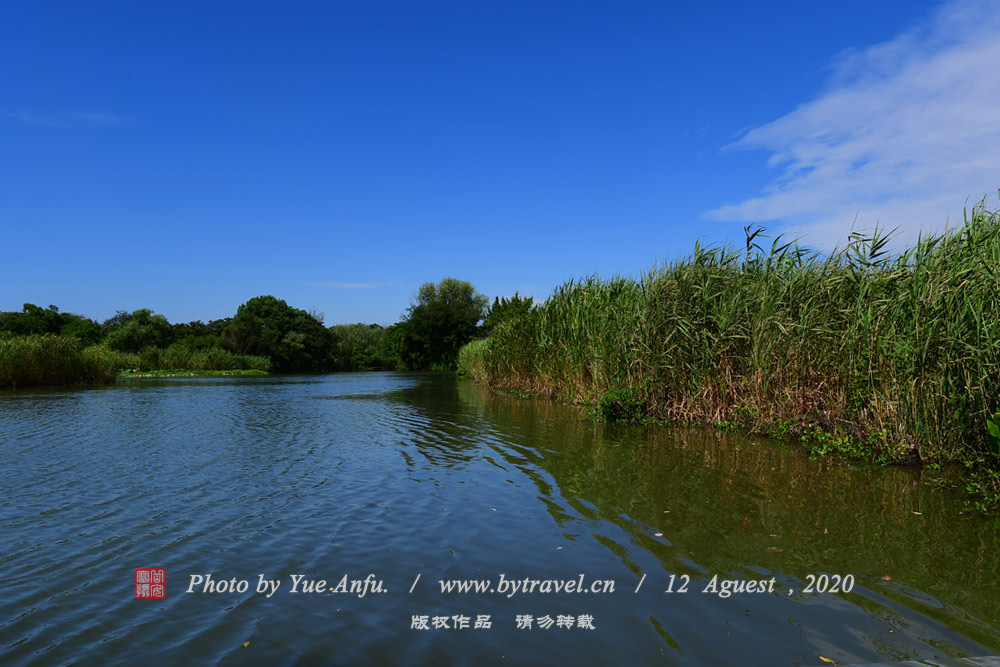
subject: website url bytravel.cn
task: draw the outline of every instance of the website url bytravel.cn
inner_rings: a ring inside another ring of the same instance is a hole
[[[528,577],[520,578],[511,578],[502,572],[497,579],[439,579],[441,594],[499,594],[510,598],[520,594],[557,594],[561,593],[574,594],[608,594],[615,592],[615,581],[611,579],[598,579],[588,580],[584,574],[580,574],[574,579],[537,579]]]

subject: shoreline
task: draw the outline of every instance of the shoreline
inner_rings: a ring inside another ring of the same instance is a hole
[[[164,369],[152,371],[129,371],[123,372],[116,376],[115,381],[120,380],[151,379],[183,377],[258,377],[271,375],[267,372],[255,369],[211,370],[171,369]]]

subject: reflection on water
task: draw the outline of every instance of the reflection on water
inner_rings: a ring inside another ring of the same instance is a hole
[[[819,655],[844,663],[976,655],[1000,651],[1000,526],[990,519],[962,514],[956,499],[931,489],[926,472],[815,462],[774,443],[695,431],[593,424],[568,406],[496,396],[447,375],[378,373],[286,378],[221,378],[131,382],[100,389],[0,391],[0,505],[0,563],[6,576],[0,607],[0,656],[8,663],[157,659],[288,664],[639,662],[706,664],[820,664]],[[615,579],[614,595],[551,595],[443,594],[440,579],[499,577]],[[291,574],[334,582],[374,573],[390,591],[383,595],[288,594]],[[715,574],[724,579],[776,579],[776,593],[722,598],[700,592]],[[168,571],[168,596],[160,601],[133,600],[133,569],[154,566]],[[412,616],[490,615],[492,628],[412,630]],[[247,593],[185,594],[191,574],[250,580]],[[514,618],[593,615],[595,630],[561,627],[517,629]],[[803,593],[808,574],[854,575],[851,594]],[[271,599],[253,592],[259,573],[286,583]],[[691,576],[688,593],[665,594],[670,577]]]
[[[800,588],[807,574],[832,573],[853,574],[859,582],[855,596],[845,598],[879,618],[900,618],[908,609],[944,624],[945,636],[936,638],[944,647],[957,630],[996,651],[1000,616],[1000,526],[996,520],[962,514],[957,499],[939,491],[921,470],[850,465],[829,461],[813,461],[772,441],[723,436],[710,432],[595,424],[569,417],[561,406],[489,395],[470,384],[463,384],[462,401],[479,407],[488,421],[548,445],[530,464],[549,473],[555,484],[542,482],[539,489],[556,487],[572,513],[553,503],[555,519],[583,517],[616,525],[627,537],[619,542],[604,537],[606,546],[626,561],[630,552],[655,556],[664,572],[730,573],[732,577],[758,578],[758,573],[778,574],[779,579]],[[882,655],[899,661],[918,654],[899,651]],[[901,622],[912,626],[914,617]]]

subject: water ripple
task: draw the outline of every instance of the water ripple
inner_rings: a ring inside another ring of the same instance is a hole
[[[457,663],[574,662],[596,664],[669,660],[697,664],[763,649],[772,664],[813,661],[819,646],[870,662],[899,653],[928,658],[1000,648],[997,584],[1000,574],[989,526],[977,521],[959,522],[954,511],[912,491],[909,481],[820,467],[784,452],[694,435],[589,424],[565,407],[479,395],[444,375],[349,374],[306,378],[191,379],[124,383],[103,389],[0,392],[0,563],[6,576],[0,607],[0,654],[6,663],[132,663],[142,661],[301,664]],[[714,572],[776,577],[791,586],[818,571],[857,572],[860,593],[855,597],[743,599],[735,605],[708,596],[667,603],[661,594],[567,597],[447,597],[432,588],[436,579],[497,576],[607,577],[630,590],[644,574],[662,584],[670,574],[685,572],[701,582]],[[246,579],[254,586],[258,575],[288,583],[292,574],[333,582],[371,573],[383,578],[391,594],[362,598],[325,591],[318,594],[185,593],[194,575]],[[561,640],[547,633],[516,631],[510,619],[523,613],[595,613],[600,633]],[[409,631],[411,614],[493,613],[496,629],[457,635]],[[167,568],[169,595],[161,601],[133,600],[133,569],[147,565]],[[907,502],[920,502],[926,523],[910,528]],[[880,570],[891,570],[900,585],[879,587]],[[932,578],[911,564],[913,553],[924,554]],[[965,557],[979,577],[962,583]],[[419,572],[427,583],[404,595]],[[841,512],[845,497],[862,499]],[[952,541],[936,540],[946,526]]]

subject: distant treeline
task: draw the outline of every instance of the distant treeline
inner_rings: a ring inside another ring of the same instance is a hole
[[[145,371],[168,370],[251,370],[291,373],[340,371],[454,369],[459,348],[473,337],[485,335],[481,320],[488,319],[487,300],[467,282],[447,277],[438,284],[426,283],[400,322],[390,326],[351,324],[325,327],[322,316],[289,306],[285,301],[271,296],[258,296],[241,305],[233,317],[210,321],[173,324],[151,310],[120,311],[102,323],[74,314],[61,312],[54,304],[45,308],[25,303],[21,312],[0,312],[0,386],[73,382],[101,382],[113,380],[121,370]]]
[[[1000,414],[1000,215],[979,204],[962,228],[939,235],[923,235],[916,245],[898,254],[890,253],[885,233],[852,234],[846,249],[823,255],[777,239],[763,246],[763,230],[747,228],[746,248],[696,246],[693,255],[650,272],[639,280],[590,278],[561,285],[545,303],[498,325],[490,338],[468,344],[460,354],[460,369],[493,388],[551,396],[589,405],[609,420],[641,421],[650,419],[730,425],[812,439],[820,454],[836,450],[887,460],[941,460],[986,461],[994,494],[1000,494]]]

